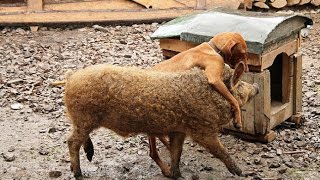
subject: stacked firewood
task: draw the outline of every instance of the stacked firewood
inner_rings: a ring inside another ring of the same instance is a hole
[[[245,5],[247,9],[251,9],[254,7],[263,8],[261,9],[278,8],[282,8],[288,6],[296,6],[308,4],[311,4],[315,6],[320,6],[320,0],[244,0],[244,5]]]

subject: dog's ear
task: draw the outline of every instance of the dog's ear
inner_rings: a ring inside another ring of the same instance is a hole
[[[242,61],[238,63],[235,68],[231,81],[231,88],[232,90],[235,86],[236,88],[236,86],[244,73],[246,69],[246,64],[245,66],[244,61],[243,63]]]
[[[234,40],[230,39],[231,40],[228,40],[222,48],[221,51],[222,51],[224,55],[225,61],[226,62],[229,64],[231,63],[230,60],[232,56],[232,52],[231,51],[233,47],[237,44]]]

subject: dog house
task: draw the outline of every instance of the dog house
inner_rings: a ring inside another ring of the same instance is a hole
[[[193,47],[203,42],[207,42],[216,34],[222,32],[238,32],[243,36],[247,43],[249,56],[248,62],[250,71],[243,76],[243,80],[250,83],[258,83],[260,88],[260,93],[248,104],[242,108],[242,118],[243,128],[241,131],[234,128],[232,123],[228,124],[225,129],[244,138],[254,139],[259,141],[270,142],[275,138],[275,134],[272,129],[284,121],[290,120],[298,124],[301,124],[302,110],[302,57],[298,50],[299,50],[301,40],[300,31],[313,23],[311,19],[305,16],[290,14],[279,14],[275,13],[271,14],[255,12],[235,11],[217,9],[198,14],[194,14],[178,18],[166,23],[161,26],[153,33],[152,37],[160,40],[160,46],[165,58],[171,57],[178,53]]]

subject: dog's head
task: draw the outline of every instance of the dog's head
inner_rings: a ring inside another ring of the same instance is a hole
[[[247,47],[246,43],[244,39],[239,33],[231,32],[223,32],[225,33],[220,33],[214,36],[210,41],[210,43],[215,45],[223,54],[225,63],[229,65],[233,68],[239,63],[242,62],[245,64],[245,71],[248,71],[247,60],[248,58]]]

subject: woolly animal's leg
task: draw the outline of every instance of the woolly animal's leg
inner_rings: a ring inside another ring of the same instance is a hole
[[[217,135],[212,136],[211,134],[211,137],[205,137],[205,139],[200,139],[202,140],[197,139],[196,141],[201,145],[208,148],[210,153],[214,154],[214,155],[224,163],[228,169],[230,173],[239,175],[239,177],[242,173],[241,169],[240,169],[232,159],[224,147],[221,143]]]
[[[165,163],[161,160],[158,154],[156,147],[156,138],[153,136],[148,136],[149,143],[149,147],[150,151],[149,155],[156,163],[160,168],[161,170],[163,175],[169,177],[171,177],[170,167]]]
[[[181,177],[181,173],[179,168],[180,158],[182,153],[183,145],[184,140],[186,135],[182,133],[172,133],[169,135],[170,143],[170,148],[171,162],[171,166],[172,178],[176,179],[177,178]]]
[[[166,136],[157,136],[161,142],[165,145],[168,150],[170,149],[170,144],[167,138],[169,137]]]
[[[85,141],[84,146],[84,150],[86,154],[87,158],[91,163],[92,159],[92,158],[94,154],[94,149],[93,144],[89,136],[88,139]]]
[[[67,141],[68,143],[69,152],[71,165],[70,167],[74,174],[74,178],[78,178],[82,176],[82,174],[80,167],[79,152],[81,146],[84,142],[84,141],[88,139],[89,135],[89,132],[81,132],[81,130],[76,128],[74,128],[71,135],[68,139]]]

